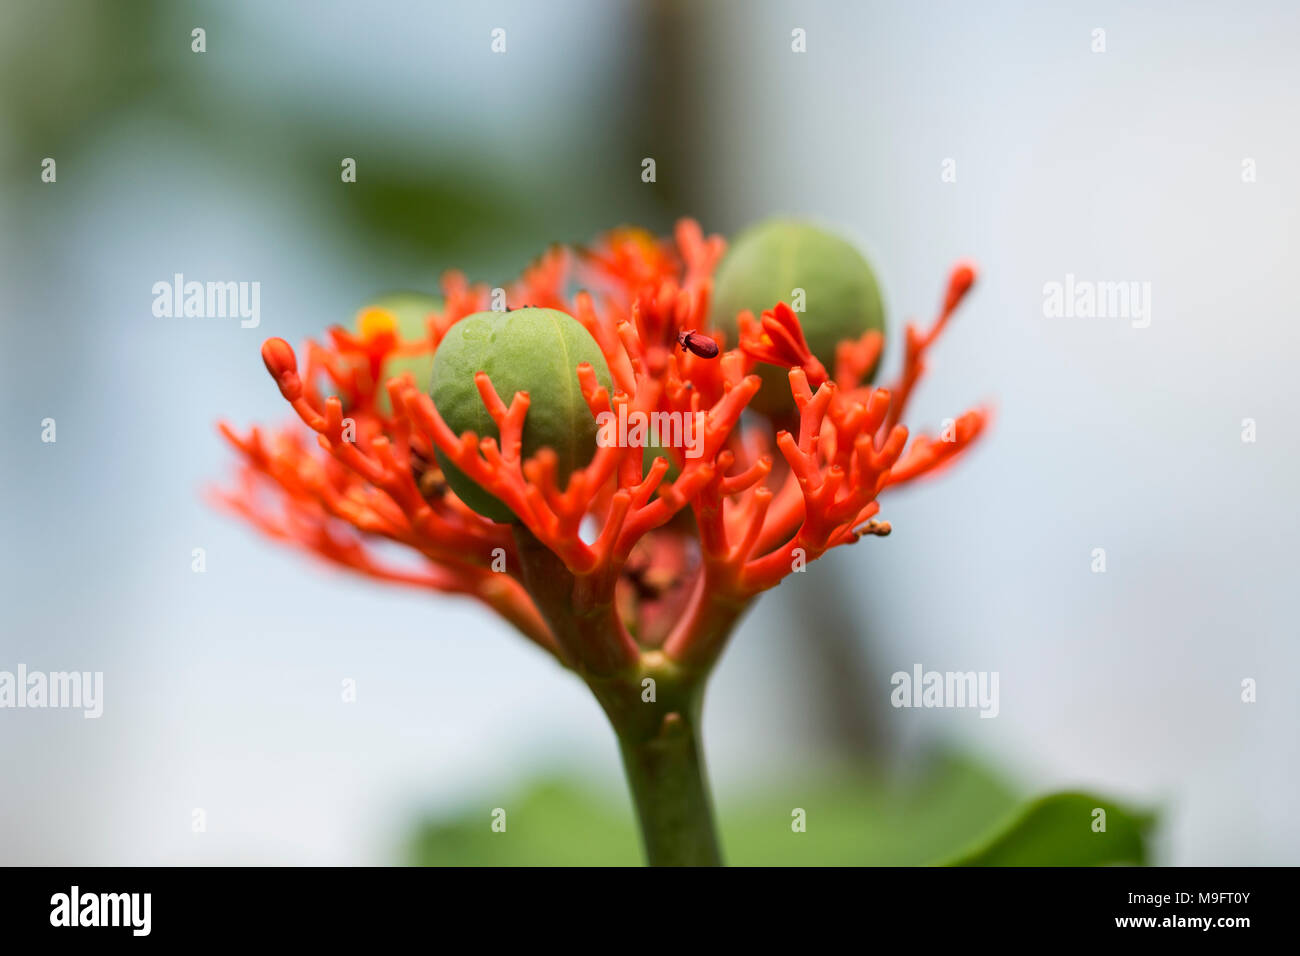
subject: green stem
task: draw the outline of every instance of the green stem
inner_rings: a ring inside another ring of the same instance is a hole
[[[554,635],[561,659],[586,681],[610,719],[617,736],[641,829],[647,860],[653,866],[722,865],[698,730],[708,666],[683,666],[664,651],[639,648],[616,615],[612,579],[573,575],[558,557],[524,528],[514,532],[524,583]],[[713,623],[720,631],[734,623],[734,613]]]
[[[674,714],[666,718],[661,733],[649,739],[620,741],[623,759],[639,820],[648,864],[655,866],[722,866],[698,732],[691,721]]]
[[[654,678],[653,700],[645,699],[652,695],[643,680],[630,695],[626,683],[616,692],[593,686],[615,729],[642,836],[647,862],[653,866],[722,866],[699,731],[703,681],[680,681],[680,676],[659,652],[646,652],[640,674]]]

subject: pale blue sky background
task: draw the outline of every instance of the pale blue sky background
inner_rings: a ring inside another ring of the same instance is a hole
[[[1028,793],[1077,784],[1168,807],[1159,858],[1168,863],[1296,863],[1300,845],[1292,798],[1300,784],[1295,611],[1297,324],[1292,263],[1296,261],[1300,11],[1291,3],[1091,4],[1088,13],[1024,3],[712,3],[691,36],[703,133],[691,168],[671,169],[723,209],[720,231],[778,212],[820,217],[859,239],[879,271],[892,320],[931,311],[952,261],[969,256],[982,266],[980,287],[937,351],[911,417],[931,423],[984,399],[999,409],[990,438],[958,470],[884,502],[897,533],[838,554],[809,572],[835,574],[871,614],[878,674],[864,676],[862,694],[887,697],[894,669],[998,670],[1002,714],[891,711],[889,728],[908,745],[956,738],[1005,768]],[[364,297],[463,264],[488,279],[510,273],[550,236],[502,236],[500,256],[409,266],[379,259],[307,202],[303,181],[337,170],[291,168],[270,149],[231,162],[151,103],[98,128],[50,187],[37,184],[41,153],[0,116],[0,157],[31,176],[0,187],[0,359],[4,385],[0,668],[104,670],[105,717],[91,722],[72,712],[0,712],[0,861],[16,863],[391,862],[415,812],[503,795],[533,771],[575,766],[616,794],[621,786],[614,742],[588,692],[476,606],[346,578],[274,546],[204,505],[200,490],[230,463],[212,422],[279,421],[285,410],[257,355],[265,336],[299,339],[349,315]],[[620,108],[607,91],[633,41],[620,3],[550,4],[230,4],[208,9],[210,53],[187,61],[216,96],[264,98],[289,115],[366,117],[370,149],[429,148],[477,157],[515,190],[537,195],[558,237],[577,238],[560,197],[580,193],[593,167],[627,160],[601,136]],[[721,795],[817,759],[789,661],[800,645],[779,593],[742,627],[712,686],[706,741]],[[262,282],[262,327],[243,331],[234,320],[155,320],[150,286],[174,273]],[[1152,283],[1153,324],[1043,318],[1041,287],[1066,276]],[[611,227],[645,207],[636,157],[604,216]],[[508,56],[488,53],[490,28],[509,29]],[[1259,680],[1259,703],[1238,702],[1242,677]],[[43,417],[58,419],[58,444],[39,443]],[[358,703],[339,704],[341,679],[358,681]],[[1107,548],[1108,573],[1090,574],[1090,551]],[[790,53],[791,28],[807,29],[808,53]],[[207,574],[190,573],[191,548],[207,549]],[[190,833],[191,808],[208,811],[208,833]],[[1258,420],[1258,443],[1240,442],[1242,418]],[[1241,183],[1242,158],[1257,160],[1258,183]],[[1090,53],[1093,28],[1106,29],[1107,52]],[[957,183],[939,179],[946,157],[957,160]],[[18,33],[5,29],[4,55],[22,48]],[[188,51],[184,14],[174,41]]]

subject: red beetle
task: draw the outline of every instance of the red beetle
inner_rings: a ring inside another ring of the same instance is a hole
[[[689,351],[698,356],[707,359],[715,358],[719,353],[719,346],[714,340],[692,329],[679,332],[677,340],[682,349]]]

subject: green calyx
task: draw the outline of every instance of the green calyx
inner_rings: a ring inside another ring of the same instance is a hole
[[[710,325],[725,332],[729,348],[739,342],[737,315],[744,310],[750,310],[756,319],[782,301],[797,309],[795,289],[803,289],[804,310],[797,313],[809,348],[830,374],[834,374],[835,348],[841,341],[858,339],[869,330],[885,331],[884,310],[879,287],[871,267],[859,251],[846,240],[811,224],[788,220],[770,220],[747,229],[733,243],[715,275]],[[769,416],[786,416],[795,408],[785,369],[761,363],[757,369],[764,384],[749,406],[753,410]]]
[[[486,371],[502,401],[509,405],[516,392],[527,391],[530,401],[522,436],[522,456],[528,458],[547,446],[557,454],[557,481],[562,488],[572,472],[587,465],[595,455],[597,424],[581,392],[576,369],[581,362],[590,363],[600,384],[612,392],[612,379],[597,342],[576,319],[554,309],[524,308],[506,312],[478,312],[455,322],[439,346],[433,358],[431,396],[443,420],[458,435],[470,430],[482,437],[499,438],[499,432],[482,401],[475,383],[476,372]],[[459,498],[477,512],[500,523],[516,520],[511,510],[469,478],[438,449],[437,458],[449,485]]]

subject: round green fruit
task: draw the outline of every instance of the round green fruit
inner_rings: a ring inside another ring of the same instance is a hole
[[[562,489],[572,472],[587,465],[595,455],[597,424],[581,392],[576,370],[582,361],[591,364],[601,385],[612,392],[610,372],[596,341],[578,321],[563,312],[554,309],[524,308],[506,312],[477,312],[458,321],[450,329],[434,354],[431,396],[443,420],[458,435],[471,430],[481,437],[499,437],[498,429],[483,404],[474,380],[477,372],[486,371],[502,401],[508,405],[516,392],[528,391],[530,402],[522,437],[522,454],[526,459],[545,447],[554,449],[558,460],[557,481]],[[500,522],[516,520],[511,510],[465,475],[439,450],[436,455],[449,485],[461,500],[480,514]]]
[[[680,477],[681,471],[676,462],[674,456],[662,442],[657,434],[647,434],[647,439],[642,451],[642,457],[643,467],[642,472],[643,478],[648,475],[654,464],[656,458],[662,457],[668,462],[668,468],[661,480],[659,486],[654,495],[658,498],[659,490],[675,481]]]
[[[725,332],[729,348],[738,344],[738,313],[749,309],[756,319],[782,301],[792,305],[793,289],[803,289],[806,309],[798,315],[809,349],[833,375],[837,343],[857,339],[870,330],[884,331],[884,310],[879,287],[872,269],[860,252],[849,241],[810,224],[788,220],[770,220],[744,231],[731,246],[715,276],[710,325]],[[749,405],[752,410],[771,416],[787,416],[795,406],[789,388],[787,370],[762,363],[757,368],[764,385]]]

